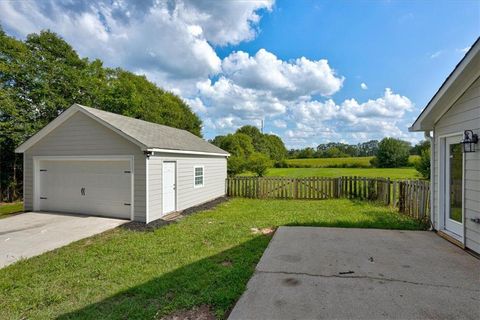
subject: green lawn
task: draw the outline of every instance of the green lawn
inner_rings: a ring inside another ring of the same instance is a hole
[[[23,210],[23,203],[21,202],[16,202],[14,203],[0,203],[0,219],[8,216],[14,213],[22,212]]]
[[[245,289],[246,284],[253,272],[256,265],[272,237],[252,232],[251,228],[262,228],[291,225],[408,229],[412,230],[424,228],[419,223],[388,208],[368,203],[345,200],[327,200],[319,201],[234,199],[212,210],[196,214],[152,232],[135,232],[119,228],[30,259],[22,261],[0,270],[0,319],[43,319],[47,318],[70,319],[153,319],[180,309],[187,309],[204,304],[210,305],[218,318],[223,318]]]
[[[379,177],[395,179],[420,179],[421,177],[420,173],[413,168],[270,168],[267,172],[267,176],[277,176],[300,177],[312,177],[316,176],[327,177],[353,176],[368,177]],[[243,175],[252,175],[247,173]]]
[[[340,167],[344,166],[349,167],[363,167],[367,168],[371,167],[370,160],[374,157],[345,157],[341,158],[319,158],[297,159],[287,159],[286,162],[291,165],[302,167],[317,167],[321,168],[330,167]],[[418,161],[420,157],[412,154],[409,158],[409,163],[413,165],[414,162]]]

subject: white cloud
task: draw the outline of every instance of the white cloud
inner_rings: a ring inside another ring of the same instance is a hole
[[[186,0],[164,1],[116,1],[112,2],[108,0],[71,2],[46,1],[0,1],[1,23],[6,30],[23,37],[29,33],[38,32],[43,29],[51,29],[66,39],[83,56],[102,59],[109,66],[120,66],[139,73],[146,71],[157,83],[170,89],[186,89],[182,86],[190,87],[197,81],[218,73],[221,69],[221,61],[211,44],[225,45],[253,39],[258,32],[257,28],[260,17],[259,10],[272,10],[274,0],[222,2],[205,2]],[[184,79],[193,79],[193,82],[185,82]]]
[[[430,58],[433,59],[438,58],[443,52],[444,51],[441,50],[437,51],[430,55]]]
[[[198,90],[197,95],[207,107],[207,112],[209,116],[215,115],[217,117],[234,116],[243,119],[259,119],[268,116],[272,116],[285,113],[286,109],[285,102],[278,98],[269,91],[257,90],[239,86],[229,79],[222,76],[214,83],[210,80],[203,81],[197,83]]]
[[[254,39],[258,32],[256,26],[260,20],[259,10],[272,10],[274,2],[273,0],[245,1],[207,1],[187,0],[184,7],[190,9],[185,11],[186,20],[197,23],[204,29],[205,35],[208,41],[216,45],[230,45]]]
[[[383,96],[374,100],[369,100],[363,103],[359,103],[354,99],[345,100],[340,107],[340,114],[346,118],[352,117],[350,116],[365,118],[400,118],[408,111],[412,110],[413,104],[407,97],[396,94],[389,88],[386,88]]]
[[[242,87],[269,90],[280,96],[288,98],[319,94],[325,96],[329,96],[337,92],[342,86],[344,78],[337,76],[334,70],[329,66],[328,61],[324,59],[315,61],[302,57],[289,62],[278,59],[274,54],[264,49],[260,49],[253,57],[242,51],[232,53],[223,60],[222,65],[222,71],[225,76],[229,78]]]
[[[368,87],[366,83],[362,82],[360,85],[361,89],[366,90],[368,89]]]
[[[274,126],[281,129],[287,128],[287,122],[283,120],[279,119],[277,119],[273,121]]]
[[[470,50],[471,46],[466,47],[461,49],[458,49],[456,50],[462,53],[465,54]]]
[[[265,119],[291,148],[327,141],[355,140],[395,135],[406,138],[406,125],[402,119],[413,107],[409,99],[387,88],[381,97],[363,102],[351,98],[337,104],[332,96],[342,88],[344,80],[330,65],[327,59],[314,60],[303,57],[285,61],[265,49],[261,49],[254,55],[241,51],[231,53],[222,60],[216,52],[214,46],[234,45],[254,39],[260,31],[258,27],[261,15],[273,9],[273,0],[245,1],[207,1],[185,0],[160,1],[156,0],[135,1],[131,0],[117,1],[104,0],[62,1],[45,0],[41,1],[0,1],[0,22],[8,33],[23,37],[29,33],[50,29],[61,35],[84,57],[103,59],[107,66],[119,66],[146,76],[159,85],[180,95],[202,119],[209,133],[213,135],[230,132],[245,124],[259,125],[260,119]],[[369,89],[365,83],[361,83],[361,89]],[[440,51],[432,54],[432,58],[441,55]]]
[[[382,97],[360,103],[353,99],[348,99],[339,104],[330,99],[323,102],[315,100],[302,101],[289,106],[288,111],[290,119],[297,129],[290,129],[285,134],[288,145],[303,144],[308,144],[314,141],[318,143],[324,141],[338,141],[343,138],[352,141],[359,141],[387,136],[394,136],[404,138],[408,136],[404,133],[407,126],[402,122],[405,113],[413,110],[414,104],[406,97],[395,93],[387,87]]]

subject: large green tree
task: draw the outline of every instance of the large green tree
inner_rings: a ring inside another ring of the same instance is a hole
[[[24,42],[8,36],[0,27],[0,202],[7,197],[11,200],[17,196],[21,187],[21,157],[14,154],[14,148],[24,141],[74,103],[78,103],[144,120],[187,130],[201,137],[201,120],[194,114],[186,103],[177,96],[158,87],[153,83],[148,81],[145,76],[137,75],[119,68],[113,69],[104,67],[100,60],[91,61],[80,58],[73,48],[55,33],[47,31],[29,35]]]
[[[399,139],[391,138],[385,138],[380,141],[378,146],[378,150],[376,156],[376,166],[383,168],[392,168],[406,166],[408,165],[409,153],[410,147],[411,149],[410,143]]]

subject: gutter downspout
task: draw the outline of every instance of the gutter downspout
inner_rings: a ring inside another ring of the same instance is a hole
[[[425,131],[424,134],[425,139],[429,141],[430,143],[430,224],[431,222],[430,230],[435,230],[434,219],[434,186],[435,186],[434,179],[435,179],[434,164],[435,158],[434,160],[435,152],[435,146],[433,136],[431,136],[431,131]]]

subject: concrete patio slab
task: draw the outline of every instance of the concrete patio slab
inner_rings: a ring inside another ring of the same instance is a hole
[[[28,212],[0,220],[0,268],[4,267],[17,261],[20,259],[32,257],[63,246],[75,241],[98,234],[128,222],[127,220],[98,217],[91,216],[40,212]]]
[[[231,312],[229,319],[457,319],[480,319],[480,261],[459,248],[430,232],[410,231],[300,227],[281,227],[277,231],[260,261],[246,291]]]

